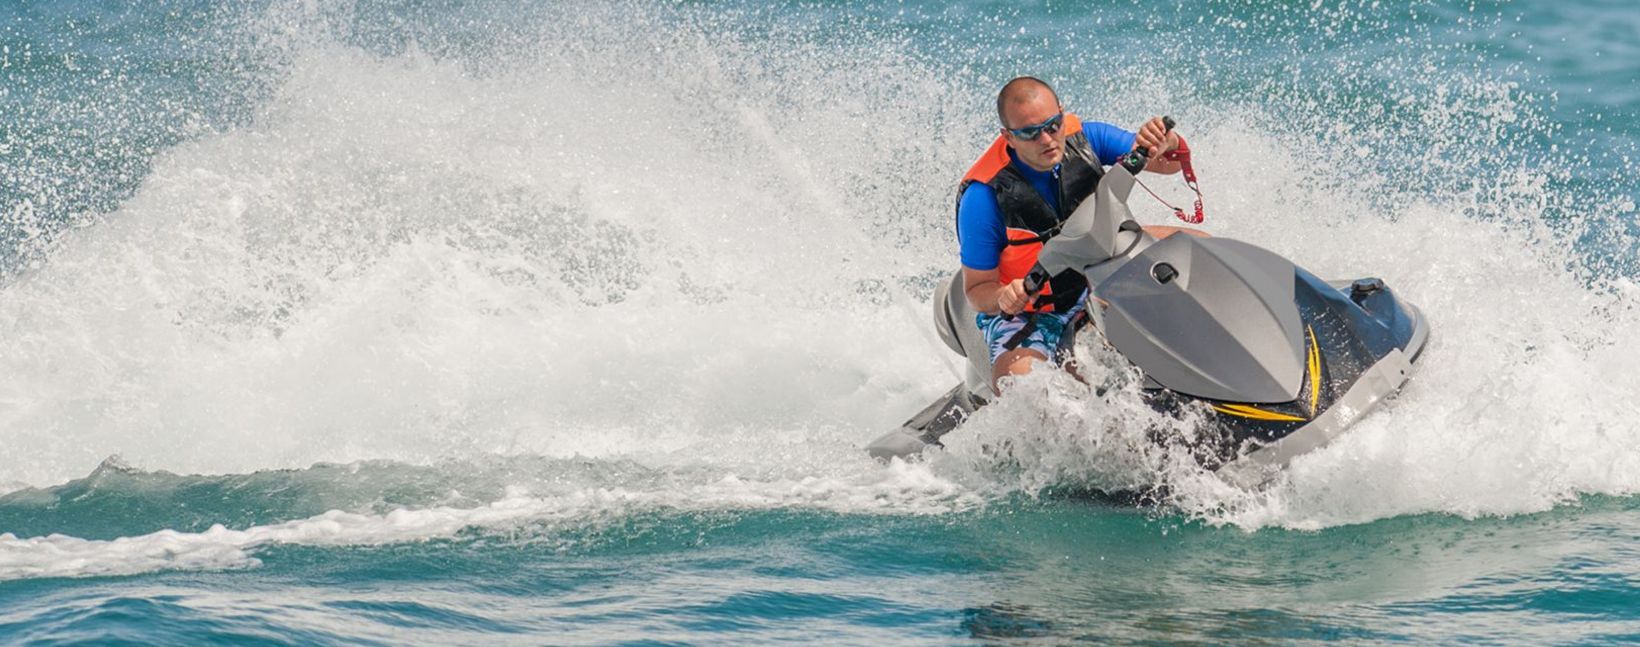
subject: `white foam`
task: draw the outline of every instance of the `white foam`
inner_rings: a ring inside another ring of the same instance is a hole
[[[295,41],[277,91],[252,124],[161,153],[139,191],[115,213],[62,239],[46,265],[0,291],[0,436],[11,460],[0,466],[0,482],[48,485],[84,474],[113,453],[149,470],[227,474],[369,459],[424,463],[476,454],[636,456],[653,463],[739,472],[797,464],[808,477],[853,487],[856,449],[950,386],[948,357],[926,338],[926,307],[916,286],[953,265],[950,186],[993,127],[973,74],[923,62],[894,39],[818,39],[801,27],[753,33],[725,18],[707,26],[622,8],[569,7],[565,21],[544,21],[523,54],[494,65],[434,58],[416,50],[385,57],[323,39]],[[1559,198],[1531,172],[1502,172],[1479,187],[1422,195],[1367,155],[1388,136],[1322,152],[1293,145],[1303,137],[1338,139],[1373,127],[1372,113],[1335,116],[1338,131],[1273,131],[1260,106],[1186,104],[1179,112],[1209,193],[1207,229],[1284,252],[1323,276],[1380,275],[1428,313],[1435,336],[1408,391],[1337,446],[1299,463],[1278,489],[1248,496],[1142,452],[1115,457],[1099,431],[1144,415],[1127,404],[1040,377],[952,438],[953,452],[927,466],[929,477],[975,493],[1027,491],[1105,469],[1092,482],[1136,482],[1170,471],[1184,508],[1218,522],[1313,527],[1430,511],[1470,515],[1536,511],[1581,493],[1629,494],[1640,486],[1635,338],[1640,331],[1633,283],[1592,286],[1570,270],[1577,229],[1543,223],[1540,207]],[[1152,111],[1151,79],[1112,78],[1107,118],[1127,124]],[[981,446],[1028,425],[1015,451],[1034,464],[997,466]],[[1516,95],[1482,86],[1467,96],[1507,113]],[[224,531],[201,546],[257,546],[252,531]],[[1138,206],[1147,223],[1167,221],[1160,208]],[[1185,195],[1166,179],[1157,187],[1176,199]],[[620,492],[619,482],[584,485]]]
[[[289,77],[255,124],[160,154],[139,192],[106,220],[65,238],[47,267],[6,288],[1,310],[0,389],[5,446],[31,459],[0,465],[0,479],[46,485],[82,474],[113,453],[147,469],[216,473],[380,458],[420,463],[470,453],[602,454],[686,446],[743,429],[820,431],[851,443],[938,393],[943,360],[920,334],[911,345],[895,343],[925,317],[896,284],[925,248],[894,248],[919,219],[895,210],[946,202],[947,187],[849,189],[840,177],[901,164],[837,146],[841,126],[868,113],[867,105],[832,106],[848,75],[786,84],[803,53],[713,41],[672,43],[663,65],[613,74],[610,65],[653,53],[653,40],[690,37],[687,25],[649,36],[639,15],[573,37],[603,48],[481,73],[419,54],[382,58],[324,42],[296,49]],[[855,68],[891,65],[892,51],[837,52]],[[883,70],[886,78],[905,77],[928,93],[945,91],[912,68]],[[932,100],[899,109],[908,125],[945,102]],[[871,230],[875,219],[902,224]]]
[[[378,516],[335,510],[310,518],[237,530],[217,525],[197,534],[168,530],[110,540],[90,540],[58,534],[22,539],[8,533],[0,534],[0,579],[126,575],[157,571],[250,568],[261,564],[255,553],[267,545],[350,546],[414,542],[457,537],[463,534],[532,529],[550,536],[552,529],[593,525],[644,511],[667,510],[679,512],[784,509],[809,509],[858,514],[938,514],[970,509],[982,503],[980,498],[918,466],[896,462],[886,468],[875,468],[848,475],[765,480],[728,474],[714,480],[650,489],[620,486],[582,488],[548,495],[536,495],[514,487],[503,497],[486,505],[468,508],[446,507],[395,510]]]

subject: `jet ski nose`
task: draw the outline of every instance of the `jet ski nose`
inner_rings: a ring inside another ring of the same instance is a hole
[[[1099,297],[1110,304],[1104,315],[1106,337],[1114,347],[1163,387],[1180,393],[1215,400],[1250,403],[1287,403],[1297,398],[1305,377],[1306,357],[1304,330],[1294,296],[1297,269],[1291,262],[1261,248],[1229,239],[1171,236],[1149,247],[1094,288]]]

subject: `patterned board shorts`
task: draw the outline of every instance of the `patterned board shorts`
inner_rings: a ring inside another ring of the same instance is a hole
[[[1058,364],[1058,351],[1065,331],[1070,324],[1084,309],[1086,296],[1065,313],[1039,313],[1035,315],[1036,323],[1035,328],[1018,347],[1035,350],[1048,358],[1049,363]],[[1029,316],[1016,316],[1010,319],[999,314],[995,315],[981,313],[976,316],[977,325],[986,339],[992,363],[1007,349],[1004,344],[1029,322]]]

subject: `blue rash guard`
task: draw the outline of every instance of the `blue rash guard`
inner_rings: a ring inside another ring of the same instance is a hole
[[[1007,240],[1004,222],[997,204],[995,193],[989,186],[979,182],[972,182],[961,197],[957,217],[957,224],[962,266],[977,270],[993,270],[997,268]],[[1114,164],[1119,157],[1132,149],[1137,134],[1107,123],[1084,121],[1083,130],[1095,155],[1101,164],[1107,166]],[[1053,172],[1037,171],[1020,162],[1011,147],[1008,152],[1013,161],[1012,166],[1025,177],[1050,206],[1058,210],[1058,193]]]

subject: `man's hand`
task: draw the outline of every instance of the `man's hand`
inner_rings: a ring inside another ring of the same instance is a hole
[[[1161,117],[1154,117],[1141,126],[1136,135],[1134,148],[1145,147],[1148,152],[1148,160],[1144,170],[1154,173],[1171,174],[1178,173],[1182,166],[1182,162],[1166,160],[1164,155],[1177,149],[1179,145],[1179,138],[1176,133],[1166,127]]]
[[[1141,126],[1137,133],[1135,147],[1144,147],[1149,151],[1149,155],[1153,158],[1159,157],[1163,154],[1175,150],[1178,146],[1178,136],[1173,132],[1166,128],[1161,117],[1154,117]]]
[[[1015,279],[1001,287],[997,294],[997,301],[999,309],[1006,314],[1016,314],[1022,311],[1028,302],[1029,296],[1023,286],[1023,279]]]
[[[970,304],[976,311],[991,314],[1003,313],[1016,314],[1024,310],[1030,299],[1024,288],[1023,279],[1015,279],[1006,283],[1001,282],[999,270],[977,270],[964,266],[962,270],[966,295]]]

